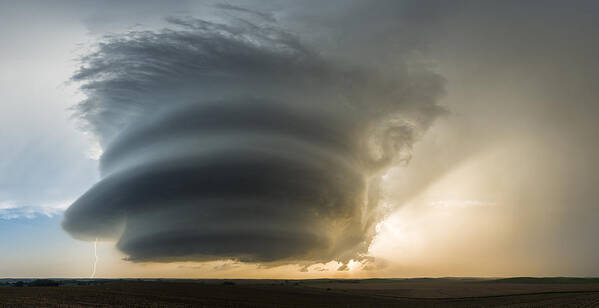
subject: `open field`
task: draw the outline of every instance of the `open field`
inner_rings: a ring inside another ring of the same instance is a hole
[[[599,307],[599,282],[593,279],[577,280],[558,278],[533,280],[520,278],[503,280],[465,279],[378,279],[356,280],[167,280],[151,281],[123,280],[95,280],[79,281],[59,280],[59,286],[28,286],[18,287],[6,285],[0,288],[0,307],[40,306],[63,307],[104,307],[113,306],[138,307],[412,307]]]

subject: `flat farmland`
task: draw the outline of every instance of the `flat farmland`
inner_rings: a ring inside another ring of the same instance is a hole
[[[131,280],[109,281],[87,281],[83,283],[61,282],[59,286],[30,286],[18,287],[10,286],[0,287],[0,307],[190,307],[484,307],[599,307],[599,283],[592,281],[554,281],[431,279],[378,279],[356,280],[324,280],[177,280],[139,281]]]

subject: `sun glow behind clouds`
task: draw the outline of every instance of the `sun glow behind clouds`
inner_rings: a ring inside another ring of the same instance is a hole
[[[398,276],[425,275],[441,276],[446,275],[460,275],[464,269],[472,270],[477,268],[467,262],[475,255],[484,255],[497,249],[492,247],[492,242],[503,244],[503,240],[510,231],[511,218],[508,204],[504,204],[506,199],[502,196],[502,184],[505,180],[498,171],[497,161],[504,153],[500,150],[482,153],[459,166],[425,188],[420,193],[400,204],[393,204],[398,209],[376,226],[377,235],[368,252],[378,259],[388,260],[394,267],[402,269]],[[387,187],[399,187],[398,179],[392,175],[387,178]],[[397,174],[410,171],[410,165],[404,170],[398,170]],[[394,194],[390,193],[387,202],[392,203]],[[386,272],[393,272],[393,269],[387,268]]]
[[[493,205],[496,203],[490,201],[486,201],[467,199],[469,200],[451,199],[446,199],[442,200],[438,200],[428,203],[432,206],[445,208],[452,207],[465,207],[484,206],[488,206]]]

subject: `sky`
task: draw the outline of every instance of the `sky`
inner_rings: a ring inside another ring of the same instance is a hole
[[[593,1],[336,1],[108,1],[22,1],[0,1],[0,239],[0,277],[120,277],[221,278],[412,277],[599,276],[597,183],[599,166],[594,156],[599,145],[598,39],[596,35],[599,6]]]

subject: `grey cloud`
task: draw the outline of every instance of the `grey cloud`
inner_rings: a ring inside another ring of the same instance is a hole
[[[225,10],[241,12],[248,13],[248,14],[256,16],[266,21],[272,22],[276,22],[276,19],[272,13],[267,13],[246,8],[229,4],[218,3],[214,6],[217,8]]]
[[[63,228],[77,238],[88,240],[98,238],[118,240],[117,246],[133,261],[200,261],[229,259],[247,262],[274,263],[348,261],[365,253],[374,233],[374,225],[380,217],[378,185],[379,170],[396,162],[409,160],[411,146],[443,111],[437,104],[438,97],[443,94],[443,79],[430,70],[399,65],[387,71],[364,68],[325,57],[301,43],[298,37],[272,26],[260,26],[244,21],[220,24],[194,19],[170,19],[171,27],[160,31],[139,31],[105,37],[94,52],[83,57],[81,69],[75,76],[87,98],[76,106],[77,115],[101,141],[105,151],[101,159],[102,180],[80,197],[65,213]]]

